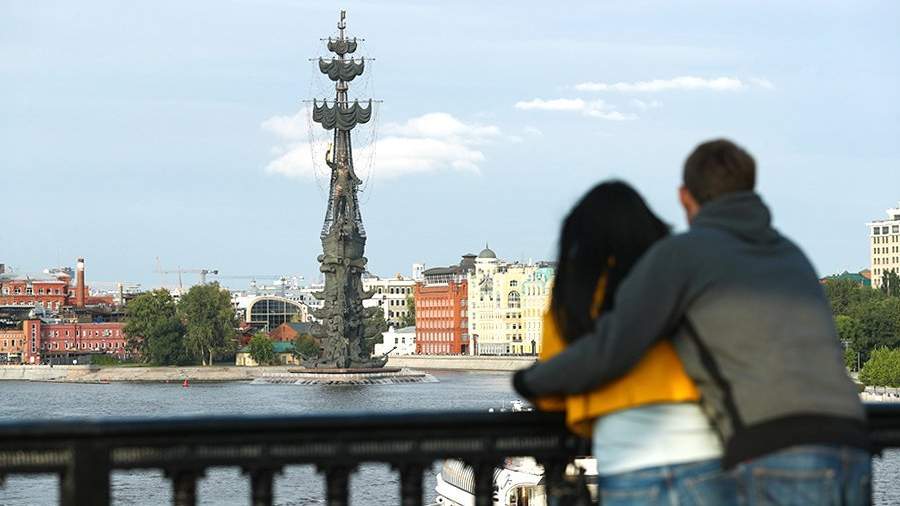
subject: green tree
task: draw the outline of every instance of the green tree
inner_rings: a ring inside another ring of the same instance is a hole
[[[375,344],[382,341],[382,333],[388,330],[388,324],[385,320],[383,310],[377,307],[367,309],[368,314],[364,321],[364,337],[367,350],[370,356],[374,352]]]
[[[835,315],[846,314],[854,307],[883,297],[881,293],[847,279],[831,279],[824,283],[824,290]]]
[[[408,313],[400,319],[400,323],[402,327],[413,326],[416,324],[416,313],[415,300],[413,296],[408,296],[406,301],[406,305],[408,309]]]
[[[844,352],[845,364],[852,370],[857,369],[857,354],[860,354],[859,361],[865,361],[868,357],[868,351],[865,347],[865,341],[861,326],[858,320],[852,317],[841,314],[834,317],[839,339],[841,340],[845,347]]]
[[[890,295],[890,290],[876,290],[860,285],[849,280],[836,279],[825,282],[824,289],[832,308],[836,326],[840,337],[854,354],[858,353],[861,363],[869,360],[871,351],[878,347],[895,348],[900,347],[900,297]],[[854,355],[852,362],[857,363]],[[888,279],[889,286],[892,282]]]
[[[216,283],[202,285],[195,285],[184,295],[178,305],[178,314],[186,329],[185,348],[204,365],[211,365],[216,355],[234,351],[235,345],[234,339],[236,322],[229,292],[223,289]]]
[[[125,309],[126,313],[124,331],[129,349],[138,356],[141,361],[158,365],[171,365],[183,362],[186,357],[184,346],[184,337],[185,329],[177,315],[175,302],[167,290],[159,289],[139,295],[128,303]]]
[[[858,333],[853,347],[861,353],[863,361],[868,360],[870,351],[878,347],[895,348],[900,347],[900,297],[880,297],[875,299],[858,302],[848,308],[847,315],[858,322]],[[875,290],[867,289],[872,292],[879,293]]]
[[[271,365],[276,363],[276,359],[272,340],[264,333],[261,332],[254,335],[249,342],[249,352],[252,359],[259,365]]]
[[[307,334],[300,334],[294,339],[295,354],[302,358],[306,358],[306,359],[318,357],[320,355],[321,349],[319,343],[311,336]]]
[[[877,386],[900,387],[900,350],[884,348],[883,347],[872,350],[870,358],[864,365],[860,372],[859,379],[864,385]]]
[[[882,281],[881,292],[890,297],[900,297],[900,276],[892,269],[885,271],[882,277]]]

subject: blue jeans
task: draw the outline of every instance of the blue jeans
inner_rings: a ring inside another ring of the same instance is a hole
[[[867,452],[856,448],[824,445],[794,446],[736,466],[732,473],[737,482],[739,505],[744,506],[832,505],[861,506],[871,504],[871,455]]]
[[[601,506],[714,506],[735,504],[736,490],[736,483],[729,473],[722,471],[719,459],[711,459],[696,462],[647,468],[613,475],[599,476],[598,481]]]

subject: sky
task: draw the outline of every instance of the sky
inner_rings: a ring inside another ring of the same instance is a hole
[[[361,198],[370,271],[380,275],[409,274],[413,261],[436,267],[457,262],[460,255],[489,245],[504,260],[553,259],[560,221],[579,196],[599,181],[614,178],[632,183],[664,219],[681,231],[686,225],[676,198],[683,160],[698,142],[716,137],[729,137],[751,151],[758,163],[758,190],[773,209],[776,228],[800,243],[822,275],[868,266],[866,221],[882,218],[900,199],[900,2],[792,1],[583,2],[562,8],[558,2],[233,0],[128,2],[0,0],[0,184],[5,202],[0,217],[0,261],[28,273],[86,258],[89,280],[139,282],[147,288],[175,280],[155,273],[156,267],[218,269],[223,276],[299,275],[315,280],[327,189],[324,153],[329,134],[308,121],[305,99],[331,97],[334,88],[310,59],[328,55],[321,38],[335,35],[339,9],[346,8],[349,34],[364,38],[356,54],[374,59],[351,85],[350,97],[381,99],[370,124],[353,131],[357,172],[366,180]]]

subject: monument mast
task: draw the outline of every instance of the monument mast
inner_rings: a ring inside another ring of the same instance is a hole
[[[313,99],[313,121],[334,132],[332,144],[326,155],[326,163],[331,170],[329,195],[321,237],[323,253],[317,257],[326,282],[323,291],[314,294],[324,305],[312,313],[323,323],[314,325],[311,330],[323,350],[320,357],[305,357],[304,364],[309,367],[330,368],[368,368],[381,367],[387,362],[385,357],[371,358],[366,340],[381,332],[369,322],[381,308],[364,308],[362,302],[373,294],[363,291],[361,276],[365,271],[367,261],[364,255],[366,235],[359,206],[358,189],[361,182],[354,171],[351,138],[351,131],[356,125],[366,123],[371,119],[372,99],[365,107],[355,100],[351,103],[348,98],[349,83],[365,70],[365,58],[355,59],[346,57],[357,50],[357,39],[345,37],[346,12],[341,10],[337,39],[327,38],[327,49],[337,56],[318,60],[319,70],[335,83],[335,98],[330,102],[324,98],[321,104]]]

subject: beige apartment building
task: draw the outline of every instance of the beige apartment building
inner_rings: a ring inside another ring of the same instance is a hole
[[[553,270],[545,263],[510,263],[499,260],[494,252],[486,247],[475,260],[475,268],[467,275],[468,293],[468,331],[474,345],[469,352],[480,355],[532,355],[540,352],[541,314],[546,307]]]
[[[886,210],[888,219],[873,221],[866,224],[870,233],[870,261],[872,277],[872,288],[878,288],[882,287],[883,275],[891,269],[900,276],[900,204],[895,208]]]

